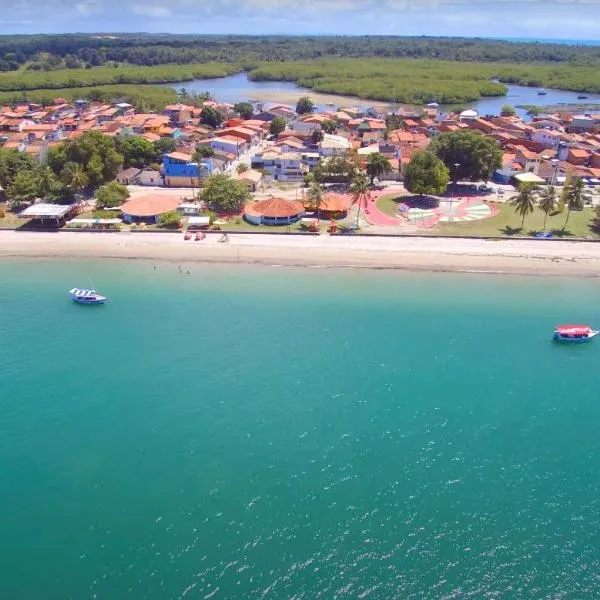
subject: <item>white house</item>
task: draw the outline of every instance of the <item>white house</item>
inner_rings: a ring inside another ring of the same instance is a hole
[[[559,144],[561,135],[559,132],[548,129],[538,129],[532,133],[531,139],[535,142],[543,145],[547,148],[558,149]]]
[[[327,157],[344,155],[350,151],[351,147],[350,141],[346,137],[329,134],[324,134],[324,138],[319,144],[319,149],[322,156]]]
[[[308,167],[303,163],[301,153],[288,153],[276,152],[268,150],[263,153],[258,154],[253,157],[251,163],[252,169],[260,169],[265,171],[271,177],[275,180],[287,182],[300,181],[308,171]]]
[[[226,153],[227,154],[231,154],[238,156],[248,150],[248,142],[244,139],[228,135],[216,137],[210,140],[210,144],[213,150]]]
[[[139,185],[156,186],[163,186],[164,182],[160,172],[152,169],[144,169],[136,176],[136,180]]]

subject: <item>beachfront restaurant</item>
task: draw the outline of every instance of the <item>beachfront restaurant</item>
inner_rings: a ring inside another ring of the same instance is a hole
[[[19,213],[18,217],[34,221],[38,221],[42,227],[47,226],[52,226],[59,227],[65,224],[65,219],[76,211],[76,205],[64,205],[43,203],[39,202],[31,205]]]
[[[244,213],[245,219],[250,223],[257,225],[267,225],[271,226],[284,225],[289,225],[300,220],[305,212],[302,203],[281,198],[271,198],[266,200],[251,203],[246,206]]]
[[[180,199],[172,196],[156,193],[158,194],[147,194],[132,199],[122,205],[121,210],[123,216],[123,220],[127,223],[142,223],[157,224],[160,215],[172,211],[177,210],[181,203]]]

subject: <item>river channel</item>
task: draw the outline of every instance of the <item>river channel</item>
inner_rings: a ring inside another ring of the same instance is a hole
[[[217,79],[200,79],[169,84],[177,90],[184,88],[189,92],[209,92],[219,102],[233,103],[251,100],[289,104],[295,103],[297,97],[304,94],[315,97],[320,108],[331,110],[331,104],[366,107],[372,104],[369,100],[342,96],[318,94],[308,89],[291,82],[271,81],[251,81],[244,72]],[[499,114],[503,105],[530,105],[589,104],[600,104],[600,95],[589,94],[587,100],[578,99],[578,93],[564,90],[508,85],[508,92],[506,96],[496,97],[486,97],[466,105],[476,110],[482,115]],[[520,110],[519,114],[524,115],[526,111]],[[546,91],[545,95],[539,94]]]

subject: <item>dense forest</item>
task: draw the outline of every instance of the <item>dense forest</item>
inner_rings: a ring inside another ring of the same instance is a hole
[[[176,98],[175,90],[154,85],[225,76],[245,70],[251,79],[293,81],[316,92],[350,95],[367,99],[415,104],[430,102],[460,104],[476,100],[482,96],[497,96],[506,94],[506,82],[600,94],[600,46],[580,46],[457,38],[363,36],[359,37],[214,36],[127,34],[100,35],[67,34],[63,35],[0,36],[0,102],[26,100],[46,103],[58,95],[71,99],[80,96],[107,101],[121,99],[132,102],[140,109],[155,109]]]
[[[600,46],[575,46],[558,44],[511,42],[499,40],[459,38],[364,36],[356,37],[334,36],[215,36],[127,34],[96,35],[64,34],[65,35],[0,36],[0,71],[14,71],[25,65],[32,70],[50,70],[66,68],[87,68],[116,63],[148,66],[166,64],[188,64],[208,62],[232,62],[252,66],[259,62],[293,61],[320,58],[415,58],[462,61],[499,62],[538,62],[582,64],[600,64]]]
[[[494,80],[508,83],[600,93],[600,70],[596,67],[565,64],[520,64],[401,59],[319,59],[321,60],[266,63],[248,73],[251,79],[265,81],[292,81],[318,92],[351,95],[374,100],[390,100],[405,103],[420,103],[437,102],[443,104],[457,104],[476,100],[483,96],[501,96],[506,94],[506,86]]]

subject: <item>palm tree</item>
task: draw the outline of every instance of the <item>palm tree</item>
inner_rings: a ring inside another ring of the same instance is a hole
[[[519,193],[511,199],[511,205],[515,207],[516,212],[522,217],[521,225],[521,230],[523,227],[525,217],[533,212],[535,207],[535,195],[536,189],[534,185],[530,184],[522,184],[519,189]]]
[[[65,184],[73,193],[76,196],[83,190],[88,183],[88,177],[80,165],[76,163],[67,163],[63,172],[63,179]]]
[[[313,181],[310,186],[308,190],[308,196],[311,207],[316,211],[317,219],[320,223],[320,215],[319,211],[322,200],[322,188],[319,182]]]
[[[54,172],[49,166],[39,168],[38,177],[38,193],[41,198],[45,198],[53,190],[56,185],[57,181],[56,176]]]
[[[583,208],[584,204],[587,199],[587,195],[585,191],[585,185],[582,178],[578,177],[572,178],[572,180],[567,191],[567,217],[562,231],[564,231],[569,221],[571,210],[580,210]]]
[[[350,187],[349,190],[352,195],[353,200],[358,206],[356,226],[358,227],[359,223],[361,203],[366,203],[370,196],[369,187],[369,182],[367,177],[364,173],[360,172],[355,175]]]
[[[544,213],[544,217],[543,230],[546,231],[546,222],[548,214],[556,208],[557,199],[556,198],[556,190],[552,185],[548,185],[542,192],[539,199],[539,207]]]

